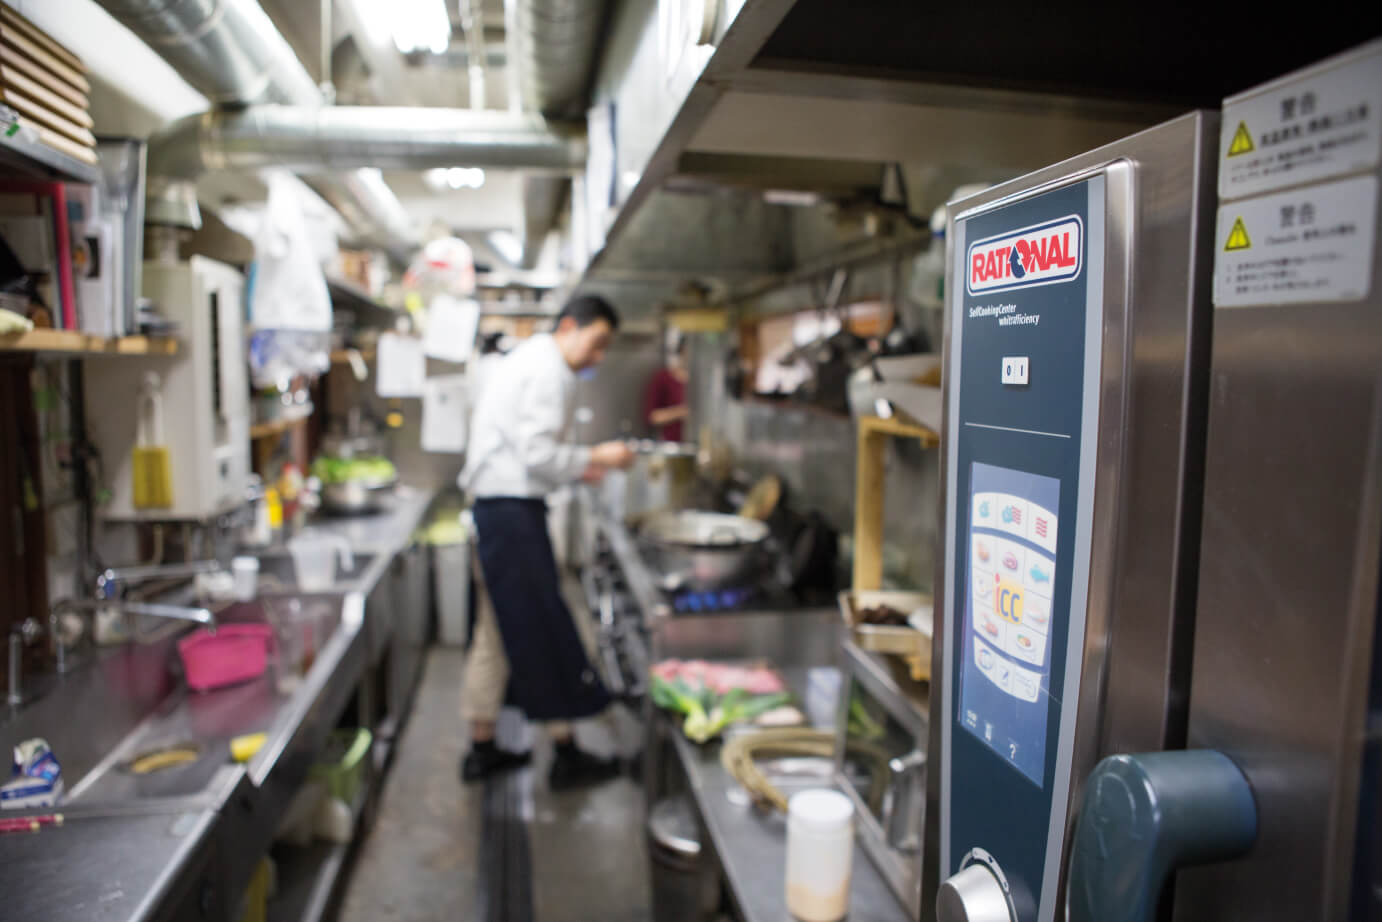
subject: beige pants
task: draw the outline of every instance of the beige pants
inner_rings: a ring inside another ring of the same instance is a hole
[[[482,572],[477,559],[472,556],[472,579],[476,580],[476,622],[472,646],[466,661],[462,690],[461,713],[467,721],[496,722],[503,705],[509,676],[509,669],[492,604],[484,585]],[[582,606],[567,605],[589,658],[595,661],[595,627]],[[571,735],[570,723],[554,721],[544,724],[552,736],[563,738]]]

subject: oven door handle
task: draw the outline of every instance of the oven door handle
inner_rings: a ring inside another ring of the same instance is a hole
[[[1110,756],[1099,763],[1087,781],[1070,861],[1067,906],[1068,922],[1149,922],[1157,917],[1158,901],[1167,877],[1177,868],[1232,859],[1245,854],[1255,842],[1258,826],[1257,808],[1249,782],[1232,759],[1214,750],[1188,750]]]

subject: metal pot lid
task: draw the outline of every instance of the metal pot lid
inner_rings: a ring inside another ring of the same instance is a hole
[[[701,852],[698,825],[690,804],[684,796],[674,796],[659,801],[649,813],[648,829],[651,840],[662,848],[687,858],[698,858]]]
[[[643,532],[648,538],[664,544],[712,550],[730,550],[763,542],[769,536],[769,528],[764,522],[739,516],[693,510],[682,510],[656,514],[646,521]]]

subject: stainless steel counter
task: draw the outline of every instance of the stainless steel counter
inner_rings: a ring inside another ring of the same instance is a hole
[[[366,619],[389,614],[366,611],[365,599],[388,571],[393,556],[408,546],[432,496],[404,488],[387,511],[357,520],[324,520],[307,530],[343,535],[358,552],[374,555],[370,565],[341,593],[320,596],[336,608],[336,626],[293,692],[278,694],[271,674],[231,688],[197,695],[176,688],[134,726],[94,765],[90,756],[74,759],[67,777],[68,795],[58,808],[66,822],[34,834],[0,834],[0,892],[6,893],[5,918],[132,920],[179,918],[229,919],[253,866],[267,848],[279,820],[366,671]],[[82,751],[83,724],[101,716],[72,710],[84,705],[91,711],[94,686],[104,682],[131,683],[128,663],[142,663],[142,672],[164,671],[169,650],[151,660],[148,648],[126,647],[109,651],[62,682],[41,701],[0,725],[0,740],[12,742],[34,734],[47,737],[61,760],[70,733],[73,751]],[[195,777],[139,789],[120,765],[145,747],[192,740],[207,750]],[[225,743],[234,735],[265,731],[268,739],[247,765],[231,764]],[[132,702],[121,700],[112,705],[112,715],[127,721]],[[27,811],[4,811],[0,816],[21,816]]]
[[[160,907],[171,903],[200,902],[203,894],[178,892],[190,886],[199,887],[195,874],[184,874],[184,869],[198,871],[214,860],[212,829],[217,817],[216,811],[205,809],[196,811],[103,817],[70,818],[61,828],[48,827],[38,834],[17,833],[0,836],[0,878],[4,893],[4,918],[39,920],[121,920],[157,918]],[[207,899],[219,903],[219,896],[208,892]]]
[[[434,497],[432,492],[400,485],[385,502],[379,512],[355,516],[316,516],[304,530],[306,534],[336,535],[344,538],[359,552],[396,552],[407,545]]]
[[[718,743],[699,747],[674,730],[671,734],[691,795],[742,922],[794,922],[785,904],[786,818],[782,814],[764,812],[748,803],[741,786],[720,764]],[[848,918],[850,922],[913,922],[856,840]],[[787,667],[781,671],[793,691],[808,704],[809,713],[831,713],[828,702],[813,708],[808,690],[808,670]]]

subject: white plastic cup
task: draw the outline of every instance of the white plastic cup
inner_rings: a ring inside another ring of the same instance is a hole
[[[288,541],[288,547],[294,563],[299,589],[308,592],[327,591],[334,585],[338,558],[345,569],[354,568],[352,549],[345,538],[339,536],[319,535],[300,535]]]
[[[789,799],[786,874],[786,898],[789,912],[802,922],[840,922],[848,912],[854,841],[853,817],[854,808],[852,801],[842,793],[828,789],[814,789],[796,793]]]
[[[233,558],[231,568],[233,580],[233,596],[240,601],[245,602],[253,600],[257,594],[257,583],[260,566],[259,560],[254,557],[242,556]]]

